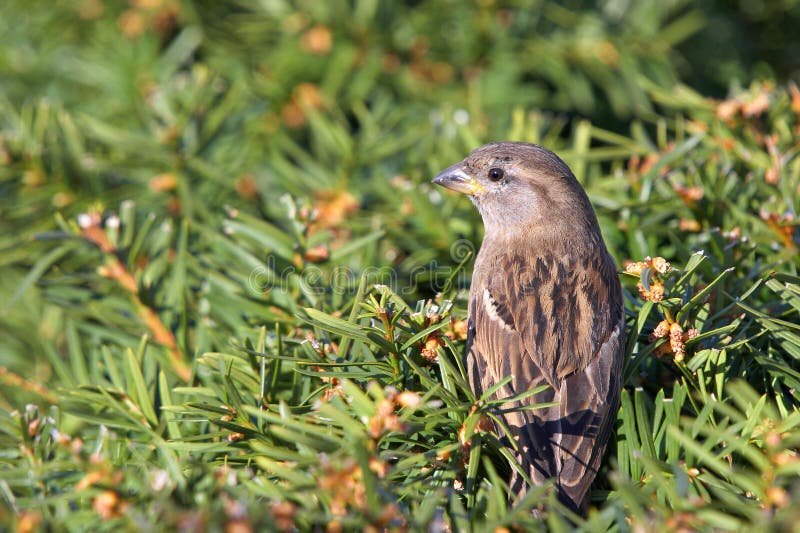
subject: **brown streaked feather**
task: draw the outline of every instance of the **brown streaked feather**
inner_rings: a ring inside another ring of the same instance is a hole
[[[513,376],[512,382],[498,393],[498,397],[514,395],[546,383],[553,388],[529,398],[531,403],[558,402],[560,405],[541,410],[509,413],[504,418],[520,448],[519,460],[536,484],[555,477],[561,500],[575,509],[579,508],[599,465],[615,416],[618,400],[621,369],[620,347],[622,331],[621,294],[614,264],[603,247],[581,257],[546,253],[538,255],[532,250],[505,251],[505,246],[485,241],[473,280],[478,289],[471,297],[470,309],[472,332],[468,353],[473,388],[480,393],[507,376]],[[518,476],[511,480],[516,492],[524,492],[524,481]]]

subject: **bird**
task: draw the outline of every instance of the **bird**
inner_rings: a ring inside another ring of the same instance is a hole
[[[495,142],[475,149],[462,161],[445,169],[434,178],[433,183],[468,196],[481,215],[485,236],[476,257],[469,291],[466,354],[467,379],[477,398],[509,375],[512,379],[493,394],[497,399],[508,398],[547,384],[547,388],[512,405],[504,405],[499,416],[509,430],[501,439],[510,448],[522,471],[512,468],[508,481],[510,495],[523,496],[530,486],[553,480],[559,501],[575,513],[585,514],[587,494],[599,468],[616,419],[620,398],[625,332],[623,300],[616,264],[605,245],[591,202],[569,167],[554,152],[535,144],[516,142]],[[510,411],[505,407],[523,407],[553,402],[554,406]]]

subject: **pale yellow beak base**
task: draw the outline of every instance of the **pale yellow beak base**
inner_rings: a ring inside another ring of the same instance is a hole
[[[458,164],[446,169],[434,178],[433,182],[448,189],[461,193],[474,196],[484,192],[484,187],[473,178],[467,175]]]

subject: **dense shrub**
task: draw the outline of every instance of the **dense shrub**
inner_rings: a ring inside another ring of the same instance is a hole
[[[55,530],[136,529],[284,530],[565,528],[572,522],[587,530],[792,528],[798,516],[800,342],[797,211],[800,192],[800,91],[790,80],[797,70],[794,1],[754,9],[717,2],[696,6],[681,2],[374,2],[181,2],[174,0],[31,2],[11,0],[0,6],[0,251],[0,521],[27,532],[44,523]],[[478,422],[498,405],[472,397],[461,363],[471,259],[482,234],[470,202],[434,190],[429,178],[482,142],[500,139],[540,142],[561,154],[588,190],[625,285],[629,332],[623,397],[614,439],[593,491],[589,518],[571,517],[543,486],[509,506],[506,493],[507,453]],[[744,28],[749,32],[728,49],[720,40]],[[529,512],[535,508],[547,510],[544,523]]]

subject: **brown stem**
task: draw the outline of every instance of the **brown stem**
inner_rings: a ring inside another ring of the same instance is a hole
[[[107,236],[101,227],[99,217],[93,217],[90,223],[82,227],[82,236],[99,247],[104,252],[108,255],[108,264],[100,269],[100,273],[105,277],[115,280],[130,294],[139,316],[151,333],[154,340],[169,350],[173,371],[186,382],[191,378],[191,370],[184,360],[173,332],[167,328],[155,310],[143,303],[139,296],[138,286],[134,277],[124,264],[116,256],[116,247],[109,241]]]
[[[17,387],[27,391],[32,392],[40,396],[46,401],[51,404],[56,404],[58,399],[40,383],[26,379],[9,370],[5,366],[0,366],[0,382],[9,386]]]

